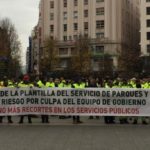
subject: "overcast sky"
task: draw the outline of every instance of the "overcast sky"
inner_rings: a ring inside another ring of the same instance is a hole
[[[15,26],[21,42],[22,44],[22,49],[23,63],[25,63],[25,55],[26,49],[28,45],[28,37],[29,37],[34,26],[37,25],[38,19],[38,13],[39,1],[41,0],[0,0],[0,18],[2,18],[6,17],[10,18],[12,22]]]

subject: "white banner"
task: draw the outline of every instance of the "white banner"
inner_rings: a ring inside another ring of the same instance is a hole
[[[113,88],[109,89],[105,88],[89,88],[81,89],[59,88],[0,88],[0,116],[15,115],[25,115],[30,114],[37,115],[41,114],[54,115],[69,115],[92,116],[150,116],[150,90],[148,89],[117,89]]]

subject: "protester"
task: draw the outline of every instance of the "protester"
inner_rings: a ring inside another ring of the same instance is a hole
[[[18,82],[18,87],[21,88],[32,88],[30,87],[34,85],[31,85],[31,84],[29,80],[29,77],[28,76],[24,76],[22,81],[19,83]],[[26,115],[21,115],[20,118],[19,124],[23,124],[24,122],[24,118]],[[31,125],[32,121],[31,118],[33,117],[31,115],[27,115],[28,118],[28,123],[30,123]]]
[[[3,87],[4,88],[9,87],[13,87],[13,82],[12,85],[10,85],[8,84],[8,80],[6,76],[3,81],[3,85],[1,85],[1,89]],[[8,123],[12,124],[13,122],[11,116],[7,116],[8,122]],[[0,116],[0,123],[4,122],[3,121],[4,116]]]

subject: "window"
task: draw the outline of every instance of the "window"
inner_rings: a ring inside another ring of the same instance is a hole
[[[150,0],[146,0],[146,2],[150,2]]]
[[[88,39],[88,33],[86,33],[85,32],[84,37],[87,37]]]
[[[75,31],[78,30],[78,24],[76,23],[74,23],[74,29]]]
[[[147,22],[147,27],[150,27],[150,19],[148,19]]]
[[[74,18],[78,18],[78,12],[76,11],[74,11]]]
[[[53,40],[55,38],[52,36],[50,36],[50,39]]]
[[[88,30],[88,22],[84,22],[84,30]]]
[[[78,6],[78,0],[74,0],[74,6]]]
[[[52,13],[50,13],[50,20],[54,20],[54,14]]]
[[[100,20],[96,21],[96,29],[103,29],[104,27],[104,20]]]
[[[67,36],[63,36],[63,40],[66,41],[67,41]]]
[[[67,20],[67,12],[64,12],[64,20]]]
[[[150,32],[147,32],[147,40],[150,40]]]
[[[88,5],[88,0],[84,0],[84,5]]]
[[[147,45],[147,52],[150,53],[150,45]]]
[[[54,8],[54,1],[50,1],[50,8]]]
[[[88,10],[84,10],[84,17],[88,17]]]
[[[76,55],[77,53],[76,49],[75,48],[71,48],[71,55]]]
[[[59,51],[59,55],[67,55],[68,53],[68,49],[66,48],[60,48]]]
[[[95,52],[99,54],[100,53],[104,53],[104,46],[96,46],[96,48]]]
[[[64,32],[68,31],[67,30],[67,24],[64,24]]]
[[[72,36],[69,36],[69,40],[71,41],[72,40]]]
[[[54,30],[54,25],[50,25],[50,32],[53,32]]]
[[[96,33],[96,38],[104,38],[104,33],[102,32],[98,32],[100,33]]]
[[[77,37],[79,36],[75,35],[73,36],[74,40],[77,40],[79,38]]]
[[[97,3],[102,2],[104,2],[104,0],[96,0]]]
[[[147,7],[146,10],[147,15],[150,15],[150,7]]]
[[[67,0],[64,0],[64,7],[67,7]]]
[[[63,68],[67,68],[68,64],[67,60],[62,59],[60,62],[60,67]]]
[[[96,15],[104,15],[104,7],[100,7],[102,8],[96,8]]]

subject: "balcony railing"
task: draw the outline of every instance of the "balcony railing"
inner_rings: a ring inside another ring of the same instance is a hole
[[[121,41],[118,41],[110,40],[107,38],[97,38],[93,39],[90,39],[90,43],[93,44],[98,44],[96,43],[101,44],[99,43],[106,44],[121,44]],[[57,41],[57,45],[59,46],[64,45],[68,46],[69,45],[74,45],[76,42],[76,40],[69,40],[65,41]]]

